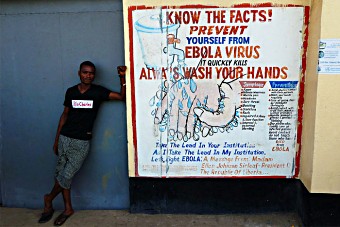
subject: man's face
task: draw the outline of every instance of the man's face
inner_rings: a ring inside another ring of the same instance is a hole
[[[79,77],[80,77],[81,83],[86,84],[84,85],[88,85],[92,84],[93,81],[95,77],[95,72],[94,68],[90,66],[84,65],[78,73]]]

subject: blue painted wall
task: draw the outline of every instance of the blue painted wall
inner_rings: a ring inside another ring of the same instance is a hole
[[[54,181],[53,177],[56,158],[52,149],[58,122],[63,109],[64,94],[67,88],[79,82],[77,74],[79,64],[85,60],[92,60],[97,65],[97,83],[115,91],[120,89],[116,66],[124,63],[122,2],[117,0],[102,1],[8,1],[0,0],[0,7],[0,49],[1,53],[0,94],[0,151],[1,201],[3,206],[16,207],[41,208],[43,195],[50,191]],[[129,205],[129,187],[127,161],[126,110],[124,102],[107,102],[102,105],[96,122],[91,152],[75,179],[72,188],[72,196],[75,209],[127,209]],[[61,195],[54,204],[57,209],[63,209]]]

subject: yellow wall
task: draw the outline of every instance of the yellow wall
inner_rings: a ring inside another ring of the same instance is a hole
[[[311,192],[322,193],[340,193],[340,108],[340,75],[317,75],[317,86],[315,91],[316,95],[315,127],[314,138],[314,150],[312,167],[311,178],[306,186],[308,187]],[[320,35],[321,39],[326,39],[333,38],[340,39],[339,13],[340,1],[336,0],[323,0],[321,18],[321,24]],[[307,138],[304,138],[303,145],[309,142]]]
[[[300,178],[309,191],[315,193],[340,193],[340,129],[340,103],[339,99],[340,95],[340,75],[329,75],[317,74],[318,48],[319,39],[340,38],[339,13],[340,1],[336,0],[313,0],[311,6],[311,12],[309,28],[309,36],[307,58],[307,64],[305,88],[305,96],[303,122],[302,144],[300,172]]]
[[[320,37],[321,17],[322,1],[317,0],[312,3],[311,7],[309,29],[309,34],[307,56],[307,64],[305,82],[304,107],[302,141],[301,159],[300,168],[300,178],[309,191],[311,187],[313,167],[315,132],[316,103],[317,97],[317,87],[318,77],[316,69],[318,61],[318,43]]]

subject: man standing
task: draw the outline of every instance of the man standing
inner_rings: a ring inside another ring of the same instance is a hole
[[[96,70],[95,65],[89,61],[85,61],[80,64],[78,74],[80,78],[80,83],[68,89],[65,96],[64,105],[64,110],[60,118],[53,148],[54,152],[58,157],[55,173],[55,183],[50,193],[44,196],[44,211],[39,219],[39,223],[44,223],[48,221],[52,218],[54,211],[52,202],[57,195],[61,192],[63,197],[64,205],[64,210],[55,220],[54,225],[61,226],[74,212],[71,201],[71,185],[72,179],[75,174],[80,168],[90,149],[90,141],[92,137],[92,129],[100,106],[103,101],[112,100],[125,100],[126,87],[125,86],[125,76],[126,66],[118,66],[121,88],[119,93],[111,91],[101,86],[93,84]]]

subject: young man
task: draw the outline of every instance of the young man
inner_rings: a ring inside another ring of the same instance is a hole
[[[101,86],[93,84],[96,70],[95,65],[89,61],[85,61],[80,64],[78,74],[80,78],[80,83],[68,89],[65,96],[64,106],[64,110],[60,118],[53,148],[54,152],[58,157],[55,173],[55,183],[50,193],[44,196],[44,210],[38,223],[44,223],[48,221],[52,218],[54,211],[52,203],[53,199],[61,192],[63,197],[65,209],[56,219],[54,224],[58,226],[62,225],[74,212],[71,201],[71,185],[72,179],[75,174],[80,168],[90,149],[90,141],[92,137],[92,130],[97,113],[100,106],[103,101],[112,100],[125,100],[126,87],[125,86],[125,76],[126,66],[118,66],[121,88],[119,93],[111,91]]]

